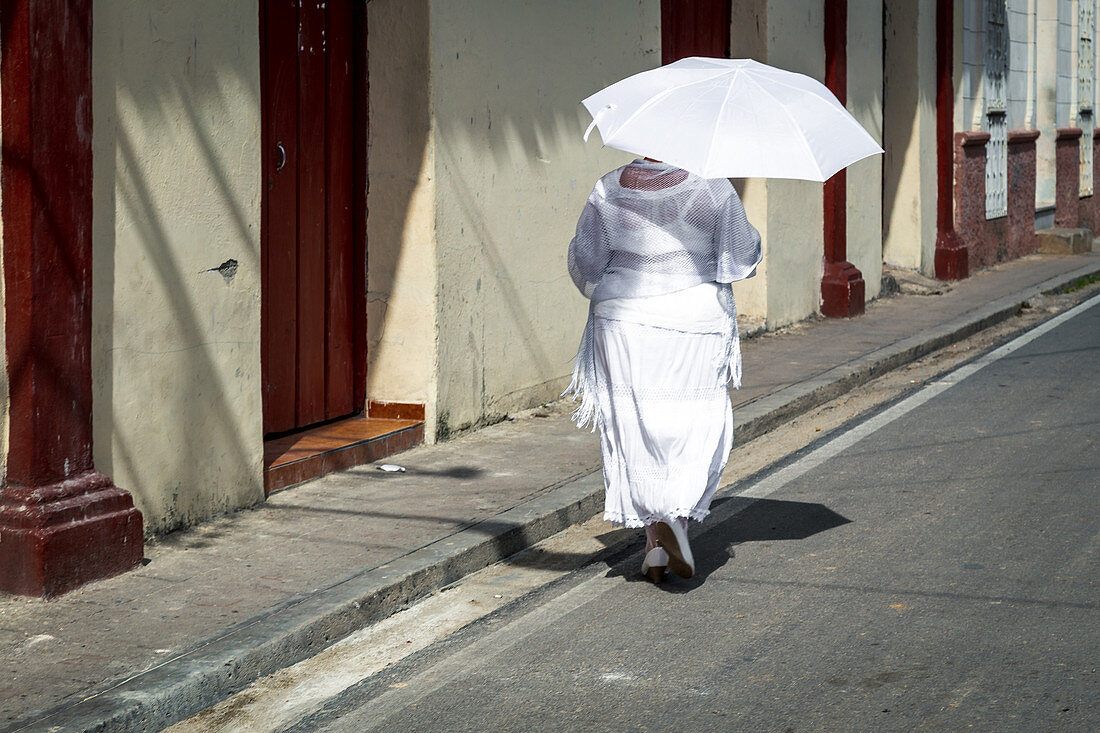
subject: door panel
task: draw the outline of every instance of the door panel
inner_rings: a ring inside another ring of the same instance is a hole
[[[729,57],[730,48],[731,0],[661,0],[662,65],[690,56]]]
[[[354,28],[352,3],[339,0],[266,0],[262,6],[261,24],[264,47],[263,143],[265,148],[262,246],[263,250],[263,384],[265,433],[284,432],[355,412],[356,335],[354,311],[356,279],[353,272],[354,150]]]
[[[274,0],[265,3],[265,16],[264,153],[263,161],[265,182],[261,244],[264,269],[262,297],[262,334],[263,410],[265,433],[290,429],[295,424],[297,328],[297,230],[297,114],[297,3],[293,0]]]
[[[325,141],[326,113],[325,105],[324,0],[306,0],[300,5],[298,58],[299,74],[298,94],[299,116],[298,202],[299,210],[298,239],[298,356],[297,427],[324,420],[325,338]]]
[[[353,124],[340,124],[328,125],[326,138],[327,178],[326,220],[328,224],[326,236],[328,259],[327,265],[326,312],[328,324],[326,346],[326,414],[346,414],[354,411],[355,339],[353,256],[351,249],[341,244],[354,240],[353,216],[355,183],[352,152],[355,147]],[[327,21],[327,78],[329,119],[336,121],[354,119],[354,50],[352,33],[355,23],[352,2],[329,2]]]

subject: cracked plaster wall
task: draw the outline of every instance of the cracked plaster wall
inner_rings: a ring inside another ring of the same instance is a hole
[[[94,204],[93,239],[93,424],[96,467],[132,493],[149,533],[162,532],[263,499],[260,368],[260,75],[257,1],[96,0],[93,21]],[[230,278],[217,269],[229,260],[239,264]]]

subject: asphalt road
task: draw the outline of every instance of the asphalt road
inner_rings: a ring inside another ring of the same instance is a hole
[[[1058,317],[1037,338],[1003,355],[1015,342],[793,457],[785,465],[737,485],[740,495],[722,500],[693,543],[699,568],[695,578],[655,587],[637,576],[638,552],[618,563],[584,567],[355,685],[294,726],[295,730],[507,731],[670,730],[804,731],[963,730],[988,731],[1100,731],[1100,689],[1096,668],[1100,653],[1100,512],[1100,309],[1099,305]]]

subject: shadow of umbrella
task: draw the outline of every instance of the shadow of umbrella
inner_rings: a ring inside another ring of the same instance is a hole
[[[820,503],[813,503],[767,499],[749,500],[734,497],[720,502],[735,501],[747,502],[747,506],[721,523],[706,539],[712,534],[720,535],[724,544],[738,544],[751,541],[798,540],[847,524],[851,521]],[[716,500],[715,509],[721,504]]]
[[[659,587],[671,592],[686,592],[701,585],[709,575],[723,566],[734,556],[732,547],[743,543],[803,539],[852,522],[820,503],[814,503],[767,499],[749,499],[741,497],[727,497],[716,500],[712,506],[712,512],[725,515],[732,509],[734,513],[708,528],[705,521],[703,533],[691,543],[696,565],[695,574],[691,579],[683,580],[674,577]],[[617,565],[611,573],[621,574],[629,581],[648,581],[639,574],[633,559]]]

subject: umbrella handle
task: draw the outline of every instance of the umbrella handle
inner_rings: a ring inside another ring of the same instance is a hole
[[[612,104],[608,104],[597,112],[593,117],[592,121],[587,128],[583,136],[583,141],[587,143],[591,132],[596,126],[601,116],[606,112],[612,109],[616,106]]]

